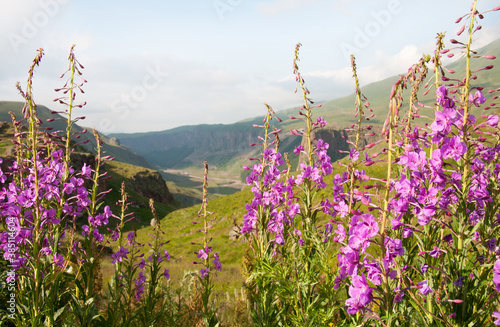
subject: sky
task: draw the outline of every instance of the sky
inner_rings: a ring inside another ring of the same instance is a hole
[[[53,90],[64,85],[65,80],[58,77],[67,70],[69,50],[74,43],[76,59],[85,67],[82,71],[87,82],[76,101],[87,103],[76,115],[87,117],[80,125],[97,129],[105,134],[125,132],[129,133],[165,130],[184,125],[230,123],[264,114],[266,102],[277,111],[301,105],[301,95],[294,93],[293,57],[296,44],[301,42],[299,67],[314,101],[330,100],[352,93],[354,88],[349,56],[352,52],[356,57],[360,81],[363,85],[404,72],[425,53],[432,53],[437,32],[447,32],[447,39],[454,38],[461,25],[454,22],[469,11],[472,0],[186,0],[100,0],[0,0],[0,100],[23,101],[15,86],[18,80],[25,89],[29,68],[38,48],[44,48],[44,56],[33,81],[35,102],[55,110],[63,110],[62,106],[51,101],[60,95]],[[481,22],[482,30],[477,34],[476,47],[485,45],[500,36],[500,11],[487,13]],[[498,0],[478,0],[478,10],[483,11],[498,6]]]

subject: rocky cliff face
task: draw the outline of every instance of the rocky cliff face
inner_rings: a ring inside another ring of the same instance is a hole
[[[124,175],[127,192],[131,192],[148,199],[152,198],[156,203],[170,204],[175,202],[173,196],[170,192],[165,181],[159,172],[148,169],[144,169],[129,175]],[[85,164],[95,169],[95,156],[90,153],[76,152],[71,155],[71,165],[76,170],[81,170],[84,164]],[[109,189],[106,178],[99,181],[99,192],[103,192]],[[100,168],[100,172],[104,173],[108,170],[106,164]],[[146,202],[137,204],[143,207],[147,207],[149,203]],[[86,185],[86,187],[91,187],[91,185]],[[127,168],[122,171],[126,172]],[[138,166],[130,166],[134,168]],[[110,175],[114,175],[113,171]]]
[[[162,177],[159,172],[155,171],[147,170],[143,170],[138,172],[130,177],[130,179],[125,182],[126,188],[142,196],[160,203],[167,204],[173,203],[174,199],[168,188],[166,183]]]

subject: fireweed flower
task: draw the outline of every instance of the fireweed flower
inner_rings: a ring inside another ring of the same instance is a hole
[[[210,247],[208,247],[205,249],[198,250],[200,251],[194,254],[197,254],[197,258],[200,259],[207,260],[209,256],[209,253],[212,252],[212,248]]]
[[[451,138],[446,138],[442,148],[443,156],[444,159],[452,158],[456,161],[458,161],[467,150],[465,143],[463,143],[458,135],[456,135]]]
[[[323,127],[327,125],[327,121],[322,118],[324,117],[318,117],[316,122],[314,123],[317,124],[321,127]]]
[[[65,260],[63,255],[59,254],[54,254],[53,259],[54,264],[55,264],[61,267],[64,267]]]
[[[116,242],[118,240],[119,236],[120,235],[118,229],[117,231],[116,229],[112,231],[111,239]]]
[[[486,244],[490,252],[496,252],[498,249],[499,248],[496,243],[497,241],[497,239],[495,237],[490,240],[486,242]]]
[[[492,127],[494,127],[498,126],[499,117],[496,115],[489,115],[487,120],[487,124]]]
[[[500,325],[500,312],[495,312],[497,311],[493,312],[492,317],[496,319],[497,320],[495,320],[492,322],[496,325]]]
[[[483,217],[478,214],[476,210],[475,210],[470,214],[469,219],[469,224],[472,226],[474,226],[481,221]]]
[[[82,228],[82,235],[85,236],[89,236],[89,234],[90,230],[88,225],[83,225]]]
[[[297,155],[299,155],[301,151],[304,151],[304,147],[301,145],[300,145],[296,147],[295,148],[293,152]]]
[[[139,269],[144,269],[146,264],[145,259],[143,258],[141,258],[141,260],[139,264],[138,265]]]
[[[427,280],[421,281],[423,282],[418,283],[419,289],[420,287],[419,292],[423,295],[425,295],[433,292],[433,291],[427,284]]]
[[[166,279],[170,279],[170,276],[169,269],[167,269],[165,268],[163,273],[163,277]]]
[[[393,262],[393,260],[395,257],[404,255],[405,251],[403,247],[402,242],[400,239],[393,239],[389,237],[385,237],[386,252],[386,256],[384,259],[385,264],[389,265],[390,267]]]
[[[356,151],[354,148],[350,150],[349,155],[350,159],[353,161],[357,161],[359,158],[359,153],[360,152]]]
[[[207,269],[201,269],[200,272],[200,276],[203,280],[204,278],[208,273],[209,272],[209,268],[205,268]]]
[[[127,234],[127,245],[130,246],[132,245],[135,237],[135,232],[132,231]]]
[[[146,275],[145,277],[142,271],[140,272],[139,273],[138,278],[134,280],[134,282],[136,286],[136,300],[139,301],[144,293],[144,285],[146,281]]]
[[[112,263],[115,264],[117,263],[115,262],[122,262],[124,258],[125,259],[128,259],[127,253],[128,255],[129,251],[129,250],[123,247],[120,247],[120,250],[113,254],[112,257],[113,258]]]
[[[453,108],[444,108],[443,111],[435,111],[435,118],[434,122],[430,125],[431,130],[436,133],[440,133],[443,137],[444,136],[448,135],[451,131],[452,124],[457,121],[457,111]]]
[[[436,257],[440,257],[442,255],[443,251],[444,250],[442,250],[436,246],[433,246],[433,250],[429,252],[429,255],[436,258]]]
[[[214,264],[214,268],[219,271],[221,271],[221,264],[219,260],[220,260],[218,252],[217,251],[214,255],[213,264]]]
[[[377,261],[373,261],[365,260],[363,264],[367,272],[367,279],[371,281],[374,285],[381,285],[382,283],[382,272],[380,268],[379,264]]]
[[[165,248],[163,258],[168,259],[166,260],[170,260],[170,255],[166,249]],[[159,257],[161,257],[159,252],[158,256],[159,254]]]
[[[469,101],[475,105],[477,107],[478,107],[486,101],[486,98],[483,96],[481,91],[479,90],[477,91],[476,91],[474,95],[470,94],[469,95]]]
[[[378,234],[379,228],[378,224],[376,221],[374,216],[370,214],[365,214],[361,216],[353,216],[351,223],[351,227],[349,230],[349,235],[358,237],[364,241],[366,241],[370,238],[375,236]]]
[[[352,277],[352,283],[349,287],[349,291],[348,291],[350,298],[346,300],[345,305],[348,307],[347,312],[350,314],[355,314],[359,311],[364,310],[372,300],[372,290],[369,286],[365,277],[363,273],[362,277],[357,275]]]
[[[94,229],[92,234],[93,234],[94,239],[98,242],[103,242],[104,238],[104,235],[100,234],[98,230],[96,229]]]
[[[453,242],[453,236],[450,232],[450,234],[448,234],[443,237],[443,241],[446,242],[451,246],[452,246]]]
[[[334,232],[337,235],[335,236],[334,237],[334,242],[342,242],[346,237],[346,232],[344,226],[338,223],[337,228]]]
[[[406,167],[410,169],[411,170],[420,170],[427,163],[426,160],[426,154],[424,151],[414,152],[416,151],[411,151],[403,154],[399,157],[400,159],[398,163],[398,164]]]
[[[448,95],[448,89],[447,87],[443,85],[436,90],[436,96],[437,96],[436,100],[438,104],[443,105],[444,101],[447,99]]]
[[[84,163],[84,165],[82,167],[82,175],[86,177],[86,178],[90,178],[91,173],[92,171],[90,167],[86,165],[86,163]]]

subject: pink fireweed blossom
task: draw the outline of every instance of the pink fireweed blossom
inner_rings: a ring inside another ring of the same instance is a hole
[[[207,260],[209,256],[209,252],[210,254],[212,251],[212,246],[211,248],[210,246],[205,249],[198,250],[200,251],[194,254],[197,254],[197,258],[200,259]]]
[[[421,281],[423,282],[418,283],[419,289],[420,287],[419,292],[423,295],[425,295],[433,292],[432,288],[430,288],[427,284],[427,280]]]
[[[304,147],[301,145],[300,145],[296,147],[295,148],[293,151],[296,155],[299,155],[301,151],[304,151]]]
[[[493,270],[493,281],[495,285],[497,293],[498,292],[500,292],[500,259],[495,262]]]
[[[83,167],[82,168],[82,175],[88,178],[90,178],[91,172],[91,168],[84,163]]]
[[[54,264],[55,264],[61,267],[64,267],[65,261],[64,256],[60,254],[54,254],[53,259]]]
[[[138,278],[134,280],[134,282],[136,286],[136,300],[139,302],[144,292],[144,285],[146,280],[146,276],[144,276],[142,272],[139,272],[139,274]]]
[[[113,264],[116,264],[116,262],[122,262],[124,258],[125,259],[128,259],[127,253],[128,255],[129,251],[129,250],[123,247],[121,247],[119,251],[118,251],[112,255],[113,260],[112,261]]]
[[[497,126],[499,121],[499,117],[496,115],[489,115],[487,120],[487,124],[492,127],[496,127]]]
[[[318,124],[321,126],[319,127],[323,127],[327,125],[327,121],[322,118],[324,117],[318,117],[316,122],[314,123],[315,125]]]
[[[346,237],[346,232],[344,226],[338,223],[337,228],[334,232],[337,235],[335,236],[334,237],[334,242],[343,242]]]
[[[208,275],[209,269],[209,268],[205,268],[207,269],[201,269],[200,272],[200,276],[203,280],[206,275]]]
[[[436,94],[437,96],[436,100],[438,104],[443,105],[443,104],[446,99],[448,95],[448,89],[447,87],[443,85],[436,90]]]
[[[372,300],[372,290],[369,286],[365,277],[364,274],[361,276],[353,276],[352,281],[352,285],[350,286],[348,291],[350,298],[346,300],[345,305],[348,307],[347,312],[352,315],[360,311],[364,310],[367,306]]]
[[[220,260],[219,254],[217,251],[214,255],[213,263],[216,270],[221,271],[221,264],[219,260]]]
[[[496,319],[497,320],[495,320],[492,322],[496,325],[500,325],[500,312],[495,312],[497,311],[493,312],[492,317]]]
[[[359,153],[360,152],[356,151],[354,148],[350,150],[349,155],[350,159],[353,161],[357,161],[359,158]]]
[[[479,90],[477,91],[476,91],[474,95],[470,94],[469,95],[469,101],[475,105],[477,107],[478,107],[486,101],[486,98],[483,96],[481,91]]]
[[[463,143],[458,135],[456,135],[451,138],[447,139],[446,139],[441,150],[444,159],[452,158],[456,161],[458,161],[467,150],[465,143]]]

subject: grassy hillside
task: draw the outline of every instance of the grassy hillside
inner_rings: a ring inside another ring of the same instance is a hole
[[[248,246],[246,241],[242,235],[236,240],[231,240],[229,235],[235,226],[241,226],[245,212],[245,204],[251,203],[253,194],[247,186],[243,190],[230,195],[213,199],[208,202],[208,211],[213,212],[214,221],[209,233],[213,239],[211,244],[215,252],[219,251],[223,268],[222,272],[216,274],[216,280],[221,292],[240,288],[243,281],[240,269],[242,258]],[[200,268],[191,262],[197,259],[194,253],[198,248],[191,243],[200,243],[203,234],[197,232],[201,226],[192,224],[193,221],[202,221],[198,218],[199,204],[190,207],[177,210],[168,214],[161,220],[162,228],[165,232],[165,240],[171,241],[167,247],[172,259],[168,265],[173,279],[180,279],[186,271]],[[366,168],[371,176],[382,178],[385,174],[385,163],[379,163]],[[148,226],[138,231],[138,238],[140,242],[147,242],[149,235],[152,231],[152,227]],[[334,165],[334,172],[325,179],[327,185],[332,185],[333,176],[338,173],[342,173],[345,168],[339,165]],[[316,201],[323,197],[331,197],[333,189],[329,186],[317,195]],[[210,172],[208,178],[209,188],[212,183]]]

